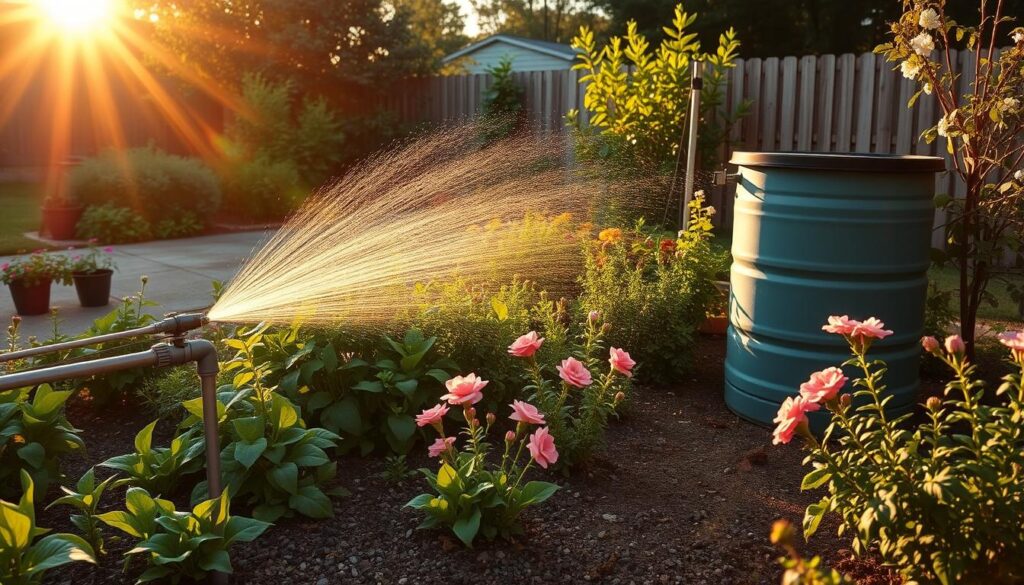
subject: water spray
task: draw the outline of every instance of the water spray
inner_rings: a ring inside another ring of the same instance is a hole
[[[185,339],[186,334],[210,322],[205,314],[191,313],[187,314],[172,314],[160,321],[135,329],[36,347],[0,354],[0,363],[23,359],[85,347],[116,340],[157,335],[168,335],[167,339],[151,346],[148,350],[122,355],[72,363],[66,363],[0,375],[0,391],[35,386],[40,384],[99,375],[136,368],[163,368],[195,362],[201,382],[206,458],[206,471],[210,498],[216,497],[221,493],[222,483],[220,469],[217,408],[216,399],[216,379],[219,369],[215,346],[210,341],[202,339]]]

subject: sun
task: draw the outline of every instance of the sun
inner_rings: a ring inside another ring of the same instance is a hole
[[[59,32],[78,37],[94,34],[107,28],[114,17],[117,8],[115,0],[34,0],[35,6],[40,15],[53,27]]]

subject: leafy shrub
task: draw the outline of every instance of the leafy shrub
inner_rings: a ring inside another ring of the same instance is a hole
[[[625,38],[615,37],[604,47],[597,48],[593,31],[584,27],[573,41],[579,60],[572,68],[584,72],[578,81],[586,86],[584,105],[592,114],[587,124],[581,124],[577,111],[571,111],[566,119],[573,128],[577,155],[580,160],[600,160],[626,170],[652,169],[663,172],[670,171],[677,158],[679,145],[679,130],[687,123],[692,62],[706,63],[701,100],[700,127],[698,133],[699,158],[709,168],[714,166],[717,148],[723,141],[735,119],[745,114],[750,104],[745,103],[729,117],[716,112],[724,103],[728,70],[734,67],[739,43],[731,27],[719,37],[719,45],[714,52],[703,52],[696,34],[689,32],[698,15],[686,13],[678,4],[672,26],[664,28],[666,37],[654,51],[637,29],[636,22],[629,21]],[[627,65],[633,70],[629,76],[622,72]]]
[[[161,420],[181,413],[181,403],[200,396],[201,390],[195,370],[188,368],[169,368],[158,376],[147,379],[135,389],[136,394],[147,408]]]
[[[172,155],[148,147],[115,152],[111,151],[87,160],[73,170],[70,176],[70,189],[75,198],[88,207],[109,204],[120,206],[126,205],[151,224],[167,219],[178,220],[187,213],[202,220],[211,216],[220,206],[221,195],[216,175],[199,160]]]
[[[221,415],[222,471],[226,487],[239,498],[254,506],[253,513],[256,518],[272,521],[296,511],[311,518],[324,518],[333,516],[333,509],[327,494],[342,494],[343,490],[323,490],[336,474],[336,464],[329,459],[325,450],[334,448],[340,437],[324,428],[304,428],[297,409],[288,399],[266,383],[270,366],[255,359],[254,352],[261,339],[258,328],[255,333],[227,341],[240,352],[224,366],[226,370],[235,374],[232,384],[218,391],[218,411]],[[187,434],[191,428],[201,435],[202,415],[202,397],[183,403],[190,415],[180,424]],[[208,493],[205,480],[193,490],[192,501],[198,501]]]
[[[284,217],[297,208],[307,193],[294,162],[286,159],[271,159],[268,155],[260,154],[251,160],[241,160],[232,165],[230,172],[223,175],[223,182],[227,205],[244,215],[256,219],[271,219]]]
[[[231,574],[233,570],[230,561],[229,548],[237,542],[252,542],[271,525],[255,519],[231,515],[228,491],[224,490],[219,497],[201,502],[189,512],[177,512],[172,501],[152,497],[146,490],[133,486],[126,493],[126,510],[108,512],[97,516],[102,522],[140,540],[126,555],[144,556],[148,566],[138,579],[138,583],[155,581],[177,583],[184,579],[195,581],[203,580],[210,571]]]
[[[505,56],[494,66],[487,70],[492,78],[492,84],[486,91],[483,104],[483,119],[484,137],[488,140],[498,140],[514,133],[523,122],[523,90],[513,77],[513,65],[511,57]]]
[[[603,345],[602,335],[605,328],[600,322],[600,317],[596,312],[588,317],[578,344],[573,347],[572,354],[559,364],[538,362],[535,354],[545,341],[532,331],[518,339],[508,348],[511,354],[526,360],[528,375],[532,383],[523,389],[544,415],[547,426],[560,447],[559,466],[565,468],[588,461],[597,448],[602,445],[608,418],[615,414],[616,408],[626,398],[631,387],[630,380],[634,363],[629,354],[618,348],[610,348],[610,368],[595,380],[590,372],[602,369]],[[545,371],[558,375],[562,382],[557,386],[543,375]]]
[[[158,239],[168,239],[190,237],[201,233],[204,228],[204,223],[197,215],[191,212],[184,212],[176,218],[167,218],[159,220],[154,224],[153,233]]]
[[[433,426],[440,436],[429,449],[430,456],[440,458],[442,463],[437,473],[421,468],[433,493],[423,493],[405,505],[421,511],[427,516],[418,528],[446,526],[467,546],[471,546],[479,533],[489,540],[523,533],[518,517],[524,508],[544,502],[559,489],[557,485],[538,481],[522,482],[534,461],[545,468],[558,460],[559,454],[546,426],[529,435],[528,428],[535,424],[544,424],[535,409],[524,413],[516,410],[511,418],[517,422],[516,430],[506,433],[500,465],[486,458],[492,446],[485,440],[497,418],[491,413],[485,417],[486,423],[481,423],[473,405],[482,399],[481,389],[488,383],[471,375],[455,377],[448,386],[449,394],[444,397],[450,404],[463,406],[462,414],[466,427],[461,433],[465,438],[465,446],[460,450],[455,447],[457,436],[446,436],[443,421],[449,407],[443,403],[425,411],[417,418],[421,426]],[[530,454],[525,467],[519,462],[525,446]]]
[[[601,231],[597,240],[588,242],[585,272],[581,280],[583,291],[579,300],[580,311],[598,311],[611,328],[605,338],[610,345],[629,348],[636,360],[644,364],[641,377],[652,382],[666,383],[676,379],[688,368],[698,327],[706,317],[707,306],[719,295],[712,281],[725,264],[724,258],[710,246],[712,208],[703,208],[703,199],[698,196],[693,201],[690,227],[675,239],[662,237],[646,231],[641,222],[632,230],[609,228]]]
[[[1001,342],[1009,347],[1017,371],[1004,377],[993,404],[984,400],[984,384],[975,378],[975,367],[965,358],[966,345],[957,335],[946,338],[944,350],[935,338],[923,338],[923,348],[953,369],[954,379],[945,387],[945,398],[932,397],[926,402],[924,421],[911,423],[911,414],[893,418],[885,413],[885,405],[893,398],[885,392],[885,363],[867,358],[872,343],[891,334],[876,318],[860,322],[843,317],[830,317],[825,330],[846,337],[853,356],[842,366],[858,373],[852,395],[839,393],[848,379],[837,367],[813,374],[801,387],[799,396],[785,400],[776,419],[775,443],[787,443],[796,435],[805,437],[809,454],[805,461],[814,467],[802,480],[801,489],[827,488],[828,494],[806,509],[804,535],[811,536],[826,513],[835,512],[841,521],[840,534],[850,534],[854,553],[876,550],[885,563],[895,566],[908,581],[922,583],[1010,583],[1024,577],[1024,534],[1020,529],[1020,519],[1024,514],[1024,485],[1018,472],[1024,465],[1022,418],[1024,414],[1024,332],[1002,334]],[[825,407],[832,419],[820,442],[808,430],[806,413]]]
[[[122,472],[126,476],[118,480],[117,485],[130,485],[143,488],[148,491],[163,495],[175,494],[179,483],[183,477],[201,470],[203,465],[204,442],[203,437],[192,429],[173,438],[169,448],[152,448],[152,435],[158,421],[154,421],[137,433],[134,442],[135,452],[110,458],[99,465]]]
[[[36,491],[31,476],[22,469],[21,476],[22,497],[17,505],[0,499],[0,581],[6,585],[29,585],[42,583],[46,571],[73,562],[81,561],[95,563],[94,553],[89,544],[76,535],[63,533],[48,535],[35,542],[36,537],[48,531],[35,525],[34,495]]]
[[[70,519],[73,525],[80,531],[95,553],[100,555],[104,554],[104,542],[103,535],[98,518],[98,506],[103,494],[117,477],[112,475],[100,483],[96,483],[94,472],[94,468],[90,468],[80,479],[76,485],[76,490],[61,486],[62,490],[65,494],[49,504],[46,509],[59,505],[68,505],[81,513],[71,515]]]
[[[76,226],[76,236],[82,239],[95,240],[111,244],[136,242],[150,239],[153,234],[151,223],[130,208],[118,206],[113,203],[106,203],[101,205],[94,205],[87,207]]]
[[[825,568],[820,557],[816,556],[810,559],[804,558],[797,549],[795,543],[795,531],[790,523],[785,520],[778,520],[773,524],[770,536],[771,542],[785,551],[787,555],[778,560],[784,571],[781,581],[782,585],[852,585],[850,581],[835,570]]]
[[[65,404],[72,391],[55,391],[50,385],[43,384],[37,387],[33,393],[30,388],[24,388],[0,392],[0,490],[6,492],[14,487],[14,476],[21,472],[28,472],[40,494],[45,494],[51,481],[61,480],[60,462],[63,455],[79,452],[85,448],[84,443],[65,416]]]
[[[957,314],[952,305],[955,292],[951,290],[942,290],[936,283],[930,282],[925,307],[924,331],[927,335],[944,336],[956,320]]]

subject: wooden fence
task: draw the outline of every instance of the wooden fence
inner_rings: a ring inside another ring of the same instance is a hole
[[[734,111],[745,99],[752,102],[750,114],[733,127],[723,148],[723,161],[734,150],[888,153],[934,155],[949,159],[942,139],[928,144],[918,138],[923,130],[935,124],[939,110],[934,96],[922,95],[913,110],[906,107],[917,87],[881,56],[867,53],[860,55],[849,54],[737,60],[736,67],[729,72],[723,111]],[[397,86],[385,105],[405,121],[437,123],[472,118],[480,112],[486,90],[492,82],[488,73],[407,80]],[[557,130],[564,127],[564,116],[569,110],[582,107],[585,87],[578,82],[583,72],[569,71],[517,72],[514,78],[525,91],[526,108],[536,129]],[[974,75],[974,52],[953,52],[952,61],[959,75],[960,93],[968,91]],[[937,176],[937,192],[963,196],[966,188],[951,172]],[[731,215],[731,193],[718,192],[714,198],[726,222]],[[943,245],[942,229],[936,229],[932,245]],[[935,226],[941,226],[946,218],[938,212]],[[586,122],[587,112],[581,111],[581,118]]]

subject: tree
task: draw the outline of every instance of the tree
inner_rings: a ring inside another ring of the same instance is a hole
[[[447,0],[393,0],[396,11],[406,13],[406,18],[413,42],[422,46],[415,54],[423,61],[412,69],[431,73],[444,71],[442,60],[445,56],[452,53],[466,45],[469,39],[464,33],[465,23],[458,4]]]
[[[472,5],[478,16],[482,33],[487,35],[502,33],[555,42],[568,43],[581,26],[599,30],[604,28],[605,18],[591,9],[591,4],[584,0],[471,0]]]

